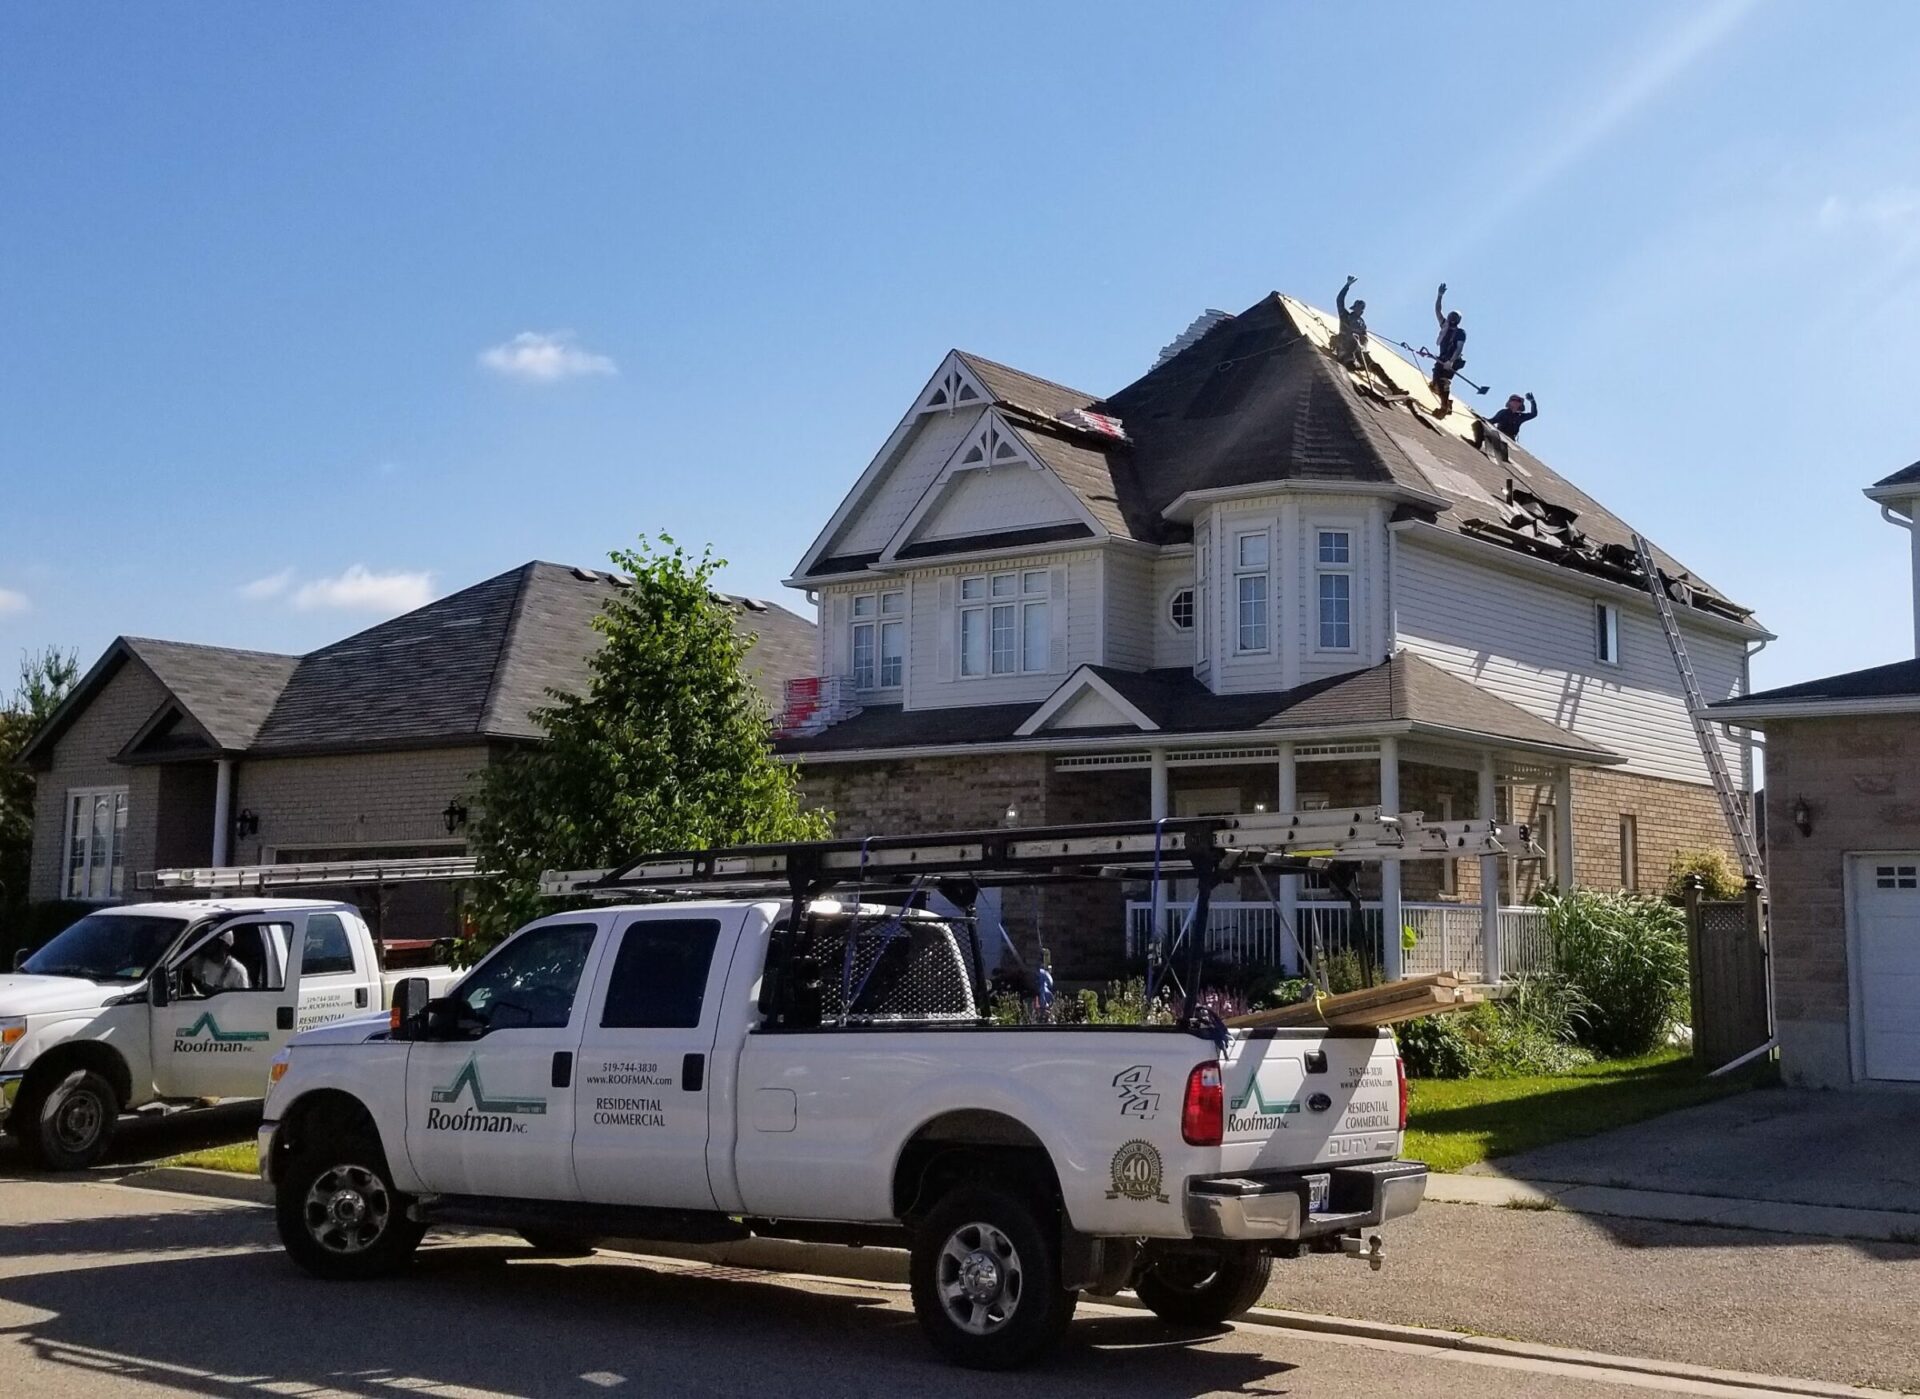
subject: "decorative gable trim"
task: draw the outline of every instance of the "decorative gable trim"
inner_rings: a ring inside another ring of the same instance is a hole
[[[1045,475],[1055,489],[1070,518],[1087,528],[1092,539],[1106,539],[1109,533],[1070,487],[1034,452],[1025,437],[1008,422],[997,408],[984,414],[980,423],[957,447],[884,548],[878,560],[882,565],[895,562],[965,473],[1022,467]]]
[[[977,408],[992,404],[995,398],[965,364],[956,351],[949,354],[914,406],[912,416]]]
[[[1160,726],[1124,696],[1110,683],[1089,667],[1083,666],[1071,676],[1015,730],[1015,738],[1027,738],[1053,729],[1096,726],[1086,722],[1084,717],[1076,718],[1070,711],[1080,708],[1080,701],[1095,701],[1113,713],[1113,724],[1129,724],[1144,732],[1157,732]]]

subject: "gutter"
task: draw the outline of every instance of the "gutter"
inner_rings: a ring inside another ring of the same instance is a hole
[[[1437,511],[1453,508],[1454,502],[1445,497],[1423,493],[1393,482],[1367,482],[1325,481],[1290,478],[1241,486],[1219,487],[1185,492],[1161,511],[1162,518],[1187,524],[1187,516],[1210,504],[1276,495],[1304,494],[1311,495],[1358,495],[1396,500]]]
[[[1766,702],[1729,701],[1708,706],[1707,716],[1715,722],[1728,723],[1740,722],[1745,726],[1763,726],[1767,719],[1808,719],[1854,717],[1894,714],[1920,713],[1920,694],[1862,698]]]

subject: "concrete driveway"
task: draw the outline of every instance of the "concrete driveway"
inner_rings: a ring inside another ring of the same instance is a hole
[[[1920,1093],[1830,1092],[1770,1088],[1679,1111],[1600,1135],[1540,1148],[1469,1168],[1469,1174],[1867,1210],[1920,1212]]]

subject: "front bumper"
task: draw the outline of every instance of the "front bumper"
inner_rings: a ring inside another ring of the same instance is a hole
[[[260,1178],[269,1183],[273,1182],[272,1165],[273,1143],[279,1124],[275,1121],[263,1121],[257,1130],[256,1138],[257,1152],[257,1167]]]
[[[1414,1212],[1423,1197],[1428,1171],[1424,1162],[1392,1161],[1330,1168],[1323,1172],[1248,1173],[1243,1175],[1193,1178],[1187,1184],[1186,1219],[1194,1237],[1236,1240],[1300,1240],[1356,1232]],[[1310,1179],[1315,1174],[1329,1177],[1326,1208],[1310,1212]]]
[[[4,1126],[11,1112],[26,1075],[24,1071],[0,1073],[0,1127]]]

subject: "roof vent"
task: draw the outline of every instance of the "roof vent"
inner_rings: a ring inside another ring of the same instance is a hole
[[[768,603],[749,597],[742,596],[737,600],[748,610],[763,613],[768,611]]]
[[[590,582],[598,581],[599,576],[594,570],[575,566],[570,570],[575,577],[581,581]]]
[[[1160,351],[1155,363],[1155,368],[1186,350],[1216,326],[1234,318],[1230,312],[1209,308],[1200,315],[1177,337]]]

